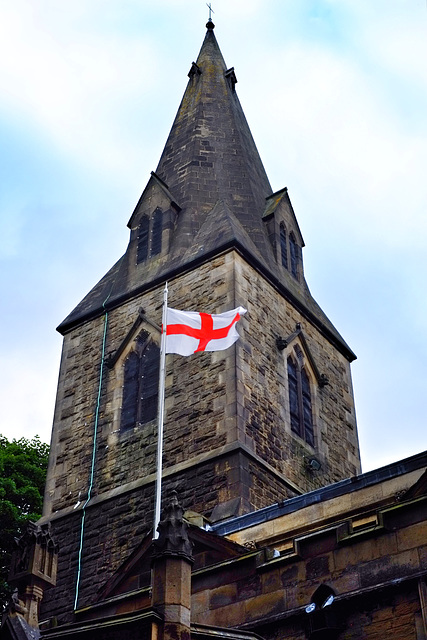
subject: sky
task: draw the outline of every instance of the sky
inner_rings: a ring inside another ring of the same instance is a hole
[[[427,449],[426,405],[427,389],[427,0],[213,0],[215,33],[228,67],[234,66],[238,82],[236,89],[274,191],[287,186],[305,241],[304,257],[305,273],[311,292],[358,357],[352,368],[363,472]],[[39,436],[49,443],[62,341],[55,328],[124,252],[128,241],[127,222],[160,156],[187,82],[187,74],[203,42],[208,11],[205,0],[0,0],[0,282],[3,303],[0,318],[0,390],[1,414],[0,433],[10,438]]]

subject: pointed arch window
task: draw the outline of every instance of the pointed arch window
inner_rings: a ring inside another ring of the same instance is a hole
[[[280,237],[281,259],[281,263],[283,267],[288,268],[287,244],[287,238],[286,229],[284,223],[280,223]]]
[[[124,379],[121,418],[121,431],[127,430],[141,424],[145,424],[156,418],[157,414],[159,370],[160,362],[160,351],[158,347],[150,338],[148,332],[142,331],[136,341],[135,350],[131,351],[124,364]]]
[[[298,279],[299,250],[294,234],[290,233],[289,237],[290,255],[290,265],[291,273],[294,278]]]
[[[307,442],[310,446],[314,447],[314,435],[311,394],[310,379],[304,366],[302,354],[295,350],[297,357],[290,355],[287,361],[289,400],[291,430]]]
[[[314,593],[309,604],[304,608],[307,615],[307,637],[311,640],[326,638],[329,640],[333,640],[338,637],[343,629],[342,622],[339,615],[339,611],[336,610],[335,599],[335,592],[328,585],[322,584]]]

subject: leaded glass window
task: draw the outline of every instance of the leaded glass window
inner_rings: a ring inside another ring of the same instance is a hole
[[[290,253],[290,264],[291,272],[292,276],[298,279],[298,272],[299,252],[295,237],[292,232],[289,237]]]
[[[301,358],[294,359],[293,355],[289,357],[287,361],[288,379],[289,406],[290,410],[290,425],[293,432],[303,439],[310,445],[314,447],[314,436],[310,380]]]
[[[287,247],[287,238],[286,231],[285,227],[283,223],[281,223],[280,228],[280,236],[281,258],[281,262],[283,267],[288,268]]]
[[[135,349],[131,351],[124,363],[124,379],[121,418],[121,430],[126,430],[141,424],[145,424],[156,418],[157,414],[160,355],[160,351],[157,345],[151,341],[147,332],[142,331],[136,341]]]

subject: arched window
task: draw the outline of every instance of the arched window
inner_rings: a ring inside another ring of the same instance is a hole
[[[160,352],[158,346],[151,341],[146,347],[141,356],[140,363],[140,397],[138,422],[144,424],[155,419],[157,415],[158,403],[159,370],[160,364]]]
[[[310,445],[314,447],[314,434],[312,412],[312,407],[310,385],[310,381],[306,371],[302,363],[302,359],[289,356],[287,361],[290,416],[290,424],[293,431]]]
[[[310,603],[304,608],[307,615],[307,637],[311,640],[320,640],[324,638],[328,640],[335,640],[343,629],[339,614],[336,609],[335,600],[335,593],[328,585],[320,585],[313,595]]]
[[[316,590],[311,598],[311,602],[316,605],[317,608],[325,608],[329,606],[333,603],[335,597],[335,593],[332,588],[325,584],[321,584]]]
[[[137,258],[137,265],[143,262],[147,259],[148,255],[149,228],[149,218],[144,215],[141,219],[138,230]]]
[[[290,251],[290,262],[291,272],[292,276],[298,279],[298,269],[299,255],[299,251],[294,234],[292,232],[289,237]]]
[[[151,341],[147,332],[142,331],[137,339],[135,350],[129,354],[124,364],[124,379],[121,418],[121,430],[126,430],[134,427],[138,424],[145,424],[156,418],[157,412],[160,355],[160,351],[157,345]]]
[[[283,267],[288,268],[287,245],[286,229],[283,223],[281,223],[280,226],[280,236],[281,258],[281,262]]]
[[[162,243],[162,224],[163,214],[161,209],[157,208],[154,213],[153,218],[152,230],[151,245],[151,256],[159,255],[161,253]]]

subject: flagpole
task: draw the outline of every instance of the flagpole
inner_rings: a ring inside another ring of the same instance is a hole
[[[166,334],[167,320],[168,286],[166,281],[165,286],[163,300],[162,325],[160,359],[159,390],[158,413],[157,456],[156,484],[155,495],[155,511],[153,535],[153,539],[157,539],[158,535],[157,528],[160,521],[161,503],[162,466],[163,442],[164,418],[165,379]]]

